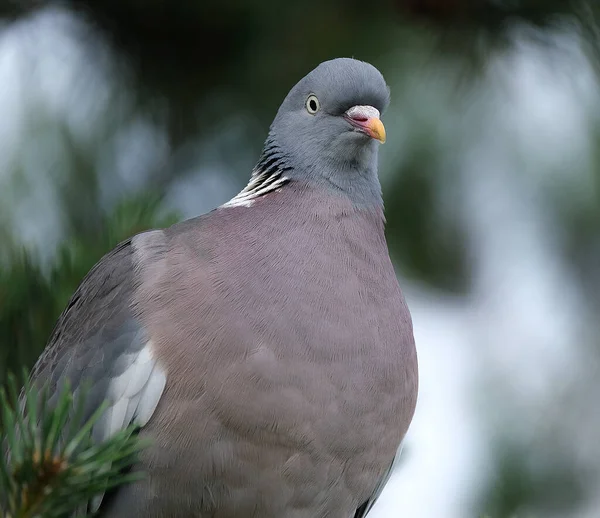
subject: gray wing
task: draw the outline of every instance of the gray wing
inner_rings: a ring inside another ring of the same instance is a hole
[[[395,468],[397,467],[402,451],[403,446],[401,445],[398,450],[395,457],[390,466],[375,488],[372,496],[358,508],[353,518],[365,518],[372,509],[383,490]]]
[[[148,335],[135,316],[131,308],[132,296],[136,281],[131,240],[122,243],[100,261],[88,274],[72,297],[59,319],[49,342],[34,367],[31,376],[34,385],[47,384],[50,396],[49,405],[53,406],[66,379],[70,382],[72,391],[77,395],[85,381],[87,390],[84,411],[85,419],[89,418],[102,402],[106,400],[109,406],[93,428],[92,434],[95,440],[102,441],[131,424],[144,426],[152,416],[164,389],[167,378],[153,359]],[[96,511],[100,505],[101,497],[91,505],[91,511]]]

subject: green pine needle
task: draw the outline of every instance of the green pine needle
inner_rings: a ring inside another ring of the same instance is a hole
[[[92,498],[116,486],[140,479],[140,473],[124,473],[135,461],[139,452],[147,444],[134,435],[135,427],[131,426],[121,431],[102,443],[95,443],[91,437],[91,428],[107,407],[103,404],[87,422],[83,423],[83,404],[85,400],[85,389],[76,399],[66,383],[52,410],[47,407],[48,396],[45,389],[37,390],[27,381],[20,400],[16,378],[10,375],[6,389],[0,389],[0,405],[2,428],[0,432],[0,515],[5,518],[66,518],[83,509]]]

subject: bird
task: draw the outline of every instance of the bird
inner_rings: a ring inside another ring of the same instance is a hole
[[[87,382],[85,413],[90,416],[104,400],[108,406],[91,431],[94,440],[103,441],[128,426],[135,426],[140,437],[149,440],[132,469],[145,473],[141,480],[118,487],[90,501],[87,508],[103,518],[321,518],[363,518],[369,513],[388,479],[414,415],[418,392],[418,365],[411,315],[400,287],[387,247],[382,192],[378,176],[378,152],[387,137],[381,116],[389,103],[390,91],[382,74],[372,64],[352,58],[338,58],[320,63],[290,90],[277,112],[247,186],[227,202],[209,212],[167,228],[144,231],[119,244],[92,268],[68,302],[30,376],[33,383],[47,386],[49,406],[55,402],[65,379],[76,393]]]

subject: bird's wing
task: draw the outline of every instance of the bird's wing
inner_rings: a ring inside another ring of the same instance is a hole
[[[143,427],[151,417],[163,392],[166,382],[166,376],[152,356],[150,337],[131,309],[131,305],[136,273],[133,248],[130,240],[122,243],[102,259],[88,274],[72,297],[59,319],[48,344],[34,367],[30,378],[36,386],[48,385],[51,406],[55,403],[66,379],[76,396],[83,386],[86,390],[84,418],[89,418],[104,400],[109,406],[94,426],[92,433],[94,440],[103,441],[132,423]],[[91,504],[92,511],[96,511],[100,504],[101,497]]]
[[[395,457],[388,469],[378,483],[371,497],[358,508],[353,518],[365,518],[372,509],[381,494],[391,475],[398,463],[402,450],[402,444],[397,452]]]

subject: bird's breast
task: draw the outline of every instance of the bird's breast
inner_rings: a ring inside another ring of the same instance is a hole
[[[281,218],[276,206],[260,225],[243,219],[245,208],[238,207],[207,230],[201,254],[190,244],[177,243],[170,268],[171,276],[165,281],[172,296],[157,302],[145,319],[159,348],[168,379],[166,390],[149,433],[157,429],[158,441],[147,464],[170,467],[175,457],[198,484],[207,484],[215,497],[238,490],[255,491],[249,501],[275,484],[284,504],[301,506],[304,498],[314,506],[305,516],[326,515],[331,509],[355,509],[367,498],[391,462],[412,417],[416,395],[416,359],[410,317],[396,280],[380,226],[368,219],[305,214],[295,220]],[[276,502],[271,502],[263,517],[278,507]]]

